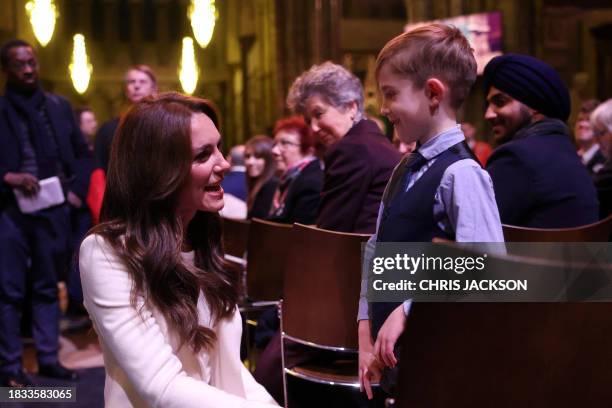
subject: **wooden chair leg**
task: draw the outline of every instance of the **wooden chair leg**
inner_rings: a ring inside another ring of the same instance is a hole
[[[281,300],[278,305],[278,312],[280,323],[280,339],[281,351],[282,373],[283,386],[284,406],[286,408],[288,408],[288,401],[287,382],[287,378],[285,370],[286,366],[285,365],[285,361],[284,338],[283,324],[282,313],[282,309],[283,301]]]

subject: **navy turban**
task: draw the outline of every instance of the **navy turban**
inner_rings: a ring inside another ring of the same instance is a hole
[[[489,88],[493,86],[508,95],[531,108],[548,117],[560,119],[565,122],[569,117],[571,106],[569,93],[567,88],[554,68],[542,61],[531,56],[509,53],[492,59],[486,66],[483,74],[485,95],[489,93]]]

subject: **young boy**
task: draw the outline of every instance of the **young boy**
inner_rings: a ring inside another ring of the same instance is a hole
[[[466,142],[457,119],[457,111],[468,95],[476,77],[476,62],[467,39],[456,28],[441,24],[430,24],[399,35],[387,43],[378,56],[376,67],[376,75],[383,102],[381,111],[394,125],[400,140],[405,143],[417,142],[418,148],[397,166],[387,186],[380,208],[376,233],[367,244],[366,263],[374,244],[378,242],[430,242],[435,237],[465,242],[503,242],[503,235],[491,179],[476,161]],[[362,387],[372,399],[371,382],[377,378],[384,367],[394,368],[398,362],[394,353],[395,343],[404,329],[410,305],[410,300],[403,303],[367,303],[367,274],[364,274],[359,309],[359,375]],[[391,389],[381,380],[381,385],[388,393]]]

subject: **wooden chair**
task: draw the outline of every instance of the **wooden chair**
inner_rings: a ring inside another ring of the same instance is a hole
[[[224,250],[227,258],[235,262],[235,258],[242,259],[244,256],[247,248],[247,244],[250,222],[249,220],[240,220],[225,218],[223,218],[223,238]]]
[[[357,353],[358,347],[356,313],[359,298],[361,277],[361,245],[367,241],[370,235],[334,232],[295,223],[292,233],[292,244],[287,261],[284,276],[284,298],[281,305],[281,346],[285,339],[322,350]],[[315,364],[302,365],[290,368],[285,367],[283,350],[283,366],[285,374],[312,382],[349,387],[359,387],[356,359],[337,361],[332,367],[328,366],[322,367]]]
[[[244,313],[246,325],[244,330],[246,350],[250,367],[255,367],[255,354],[253,348],[251,333],[252,327],[257,326],[257,319],[261,313],[273,307],[277,307],[282,296],[283,284],[283,270],[291,239],[290,233],[292,228],[291,224],[282,224],[255,218],[251,220],[248,236],[246,263],[246,276],[244,282],[245,296],[239,310]]]
[[[247,253],[247,272],[246,287],[247,297],[253,301],[271,301],[276,302],[281,299],[283,288],[283,271],[290,245],[292,225],[276,223],[255,218],[251,222],[248,238]]]
[[[597,222],[579,227],[546,229],[522,227],[507,225],[503,224],[503,230],[506,242],[608,242],[612,231],[612,214],[606,218]]]
[[[607,405],[606,401],[612,401],[612,351],[609,344],[612,337],[612,303],[419,303],[413,305],[407,324],[408,332],[401,341],[403,346],[400,367],[397,407],[477,407],[482,406],[511,407],[591,407]]]
[[[612,303],[417,303],[413,304],[406,326],[407,330],[399,341],[402,346],[397,402],[394,407],[469,407],[484,406],[507,407],[553,407],[601,406],[612,400],[612,349],[609,344],[612,337]],[[563,273],[567,264],[535,260],[512,256],[502,258],[516,268],[545,267]]]

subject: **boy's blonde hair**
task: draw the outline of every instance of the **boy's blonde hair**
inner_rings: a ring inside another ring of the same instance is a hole
[[[477,75],[477,65],[473,54],[473,50],[465,36],[455,27],[438,23],[434,23],[422,26],[401,34],[389,41],[380,52],[377,58],[375,74],[377,78],[383,66],[388,64],[394,74],[407,76],[417,88],[422,88],[428,79],[434,77],[444,82],[450,89],[450,105],[455,109],[459,108],[468,95]]]

